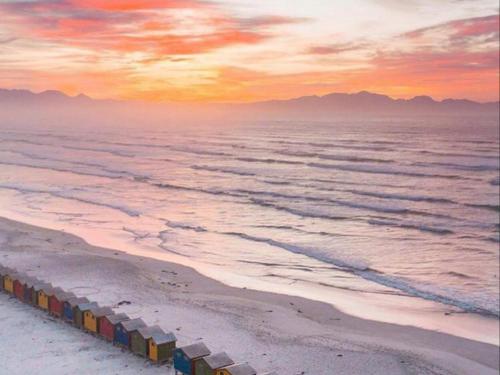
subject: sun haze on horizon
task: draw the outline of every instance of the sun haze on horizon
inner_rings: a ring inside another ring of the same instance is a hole
[[[158,101],[221,101],[240,102],[288,98],[333,92],[375,91],[399,98],[427,95],[437,98],[467,98],[479,101],[493,101],[499,99],[499,18],[497,1],[487,0],[354,0],[349,2],[324,0],[296,1],[277,0],[261,1],[236,0],[226,1],[181,0],[2,0],[0,6],[0,87],[36,90],[56,89],[72,95],[82,92],[96,98],[135,99]]]

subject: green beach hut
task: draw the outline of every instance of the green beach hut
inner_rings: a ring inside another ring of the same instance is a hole
[[[146,327],[142,327],[130,333],[130,348],[132,352],[141,356],[148,358],[149,356],[149,339],[155,334],[163,334],[164,332],[160,327],[156,325],[157,326]]]
[[[224,352],[214,354],[200,358],[195,361],[195,375],[218,375],[218,370],[223,368],[234,364],[234,361]]]

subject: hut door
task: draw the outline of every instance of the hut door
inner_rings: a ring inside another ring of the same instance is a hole
[[[158,359],[158,352],[157,345],[152,341],[150,341],[150,348],[149,346],[150,352],[150,358],[155,361],[159,360]]]

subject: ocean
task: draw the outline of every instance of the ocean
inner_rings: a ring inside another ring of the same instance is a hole
[[[499,318],[499,139],[497,118],[442,118],[381,118],[366,120],[333,120],[329,122],[262,122],[186,125],[116,129],[28,128],[0,124],[0,204],[3,212],[77,233],[89,233],[88,241],[102,245],[120,243],[126,248],[144,249],[192,266],[226,283],[257,288],[263,283],[285,293],[308,295],[304,288],[320,294],[330,288],[376,295],[407,296],[417,299],[437,301],[459,311],[473,312]]]

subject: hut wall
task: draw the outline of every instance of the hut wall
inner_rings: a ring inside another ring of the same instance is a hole
[[[83,322],[84,328],[92,332],[93,332],[97,333],[98,329],[97,322],[97,318],[89,311],[85,311],[83,315]]]
[[[24,300],[24,288],[21,282],[17,280],[15,280],[14,283],[14,293],[16,297],[20,300]]]
[[[105,338],[110,341],[114,341],[114,325],[105,317],[99,320],[99,333]]]
[[[7,292],[12,293],[14,292],[13,279],[8,275],[4,277],[4,288]]]
[[[64,308],[63,302],[58,299],[57,297],[53,296],[49,298],[49,311],[54,315],[57,317],[62,317]]]
[[[127,331],[125,330],[121,324],[117,324],[115,327],[114,337],[114,341],[115,343],[123,346],[128,348],[129,346],[129,335]]]
[[[130,347],[132,351],[133,352],[144,357],[147,357],[148,353],[148,347],[147,340],[144,339],[138,331],[133,331],[135,332],[130,333]]]
[[[32,305],[37,306],[38,306],[38,293],[34,288],[30,289],[32,290],[32,302],[31,300]]]
[[[30,288],[25,287],[24,290],[24,301],[27,303],[31,304],[32,302],[32,289]]]
[[[64,305],[64,311],[63,309],[64,318],[68,321],[73,322],[74,320],[74,314],[72,306],[67,302],[65,302]]]
[[[83,328],[83,314],[81,310],[75,307],[73,311],[74,325],[79,328]]]
[[[49,301],[48,297],[45,293],[44,291],[39,291],[38,294],[38,306],[43,309],[46,310],[50,309],[49,308]]]
[[[206,363],[203,359],[199,359],[195,361],[194,364],[195,369],[194,374],[199,375],[214,375],[214,373]]]
[[[159,362],[159,360],[158,353],[159,353],[158,346],[153,342],[155,341],[151,340],[149,342],[149,357],[152,361],[157,362]]]
[[[173,357],[173,353],[176,347],[174,342],[170,343],[166,343],[158,345],[155,344],[153,340],[149,340],[149,358],[156,362],[162,363],[171,360]]]
[[[174,353],[174,366],[175,370],[187,375],[192,375],[192,364],[189,358],[185,355],[183,351],[179,349],[177,349]]]

